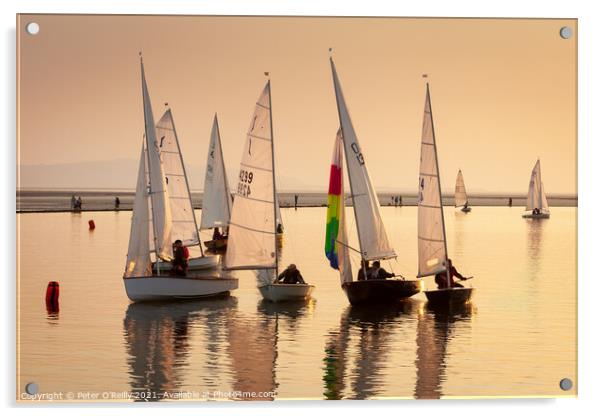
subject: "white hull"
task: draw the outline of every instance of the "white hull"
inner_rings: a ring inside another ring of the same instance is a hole
[[[259,290],[264,299],[274,302],[293,301],[297,301],[306,299],[310,297],[314,287],[313,285],[303,284],[270,284],[259,287]]]
[[[211,256],[198,257],[189,259],[188,266],[188,271],[202,270],[213,269],[217,267],[219,263],[220,259],[220,255],[209,255]],[[169,262],[160,262],[155,264],[155,268],[162,272],[169,272],[172,268],[172,264]]]
[[[546,210],[542,210],[540,214],[536,215],[533,214],[532,211],[524,211],[522,215],[523,218],[536,218],[534,219],[541,218],[549,218],[550,216],[550,212]]]
[[[155,276],[141,277],[123,278],[127,295],[129,299],[135,302],[145,301],[176,300],[194,299],[214,296],[226,294],[233,290],[238,288],[238,279],[232,278],[198,277]]]

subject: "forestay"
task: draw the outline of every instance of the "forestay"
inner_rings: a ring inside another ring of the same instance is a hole
[[[541,210],[548,210],[549,208],[547,200],[545,193],[543,189],[543,184],[541,180],[541,171],[540,162],[538,159],[532,171],[529,186],[529,190],[527,198],[527,205],[526,210],[531,211],[537,208]]]
[[[342,134],[351,191],[362,258],[367,260],[383,259],[397,257],[388,240],[385,228],[380,215],[380,207],[377,197],[370,180],[366,165],[365,157],[361,149],[358,139],[354,130],[350,116],[342,91],[334,63],[331,57],[331,66]]]
[[[172,219],[169,199],[161,157],[159,145],[156,138],[155,125],[150,99],[146,82],[144,68],[142,61],[141,62],[142,84],[147,158],[150,186],[150,195],[152,210],[153,233],[148,235],[153,235],[153,241],[149,242],[159,258],[168,261],[172,259],[172,244],[171,235]]]
[[[167,109],[158,123],[156,127],[157,137],[159,141],[159,145],[172,217],[171,239],[174,241],[178,239],[181,240],[184,246],[193,246],[199,244],[198,232],[185,169],[172,115],[171,110]]]
[[[217,114],[214,117],[208,153],[205,180],[204,185],[201,224],[201,229],[207,229],[215,227],[223,227],[227,226],[232,208],[232,200],[224,164]]]
[[[129,277],[150,276],[152,273],[152,268],[149,250],[149,213],[147,187],[147,177],[145,169],[146,157],[143,143],[141,152],[139,166],[136,190],[132,214],[130,237],[125,272],[123,277]]]
[[[444,270],[447,257],[445,236],[438,164],[433,122],[431,108],[429,87],[427,83],[427,89],[422,131],[418,197],[418,258],[419,262],[418,273],[420,277],[432,275]]]
[[[455,189],[455,206],[457,207],[464,206],[468,202],[466,190],[463,178],[462,170],[459,170],[457,175]]]
[[[270,93],[270,82],[268,81],[256,104],[245,142],[230,222],[228,248],[225,258],[225,269],[264,269],[277,268],[275,232],[275,193],[273,171],[273,152],[271,126]]]

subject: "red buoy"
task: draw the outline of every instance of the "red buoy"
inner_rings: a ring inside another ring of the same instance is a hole
[[[95,225],[94,220],[89,220],[88,222],[89,226],[89,230],[93,230],[95,229]]]
[[[58,312],[59,306],[59,283],[56,281],[50,281],[48,284],[45,298],[47,310],[50,312]]]

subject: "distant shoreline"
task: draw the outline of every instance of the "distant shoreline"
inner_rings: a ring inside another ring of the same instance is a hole
[[[22,190],[17,192],[16,213],[49,213],[74,212],[71,208],[71,195],[82,196],[83,206],[81,212],[132,211],[134,196],[134,191],[121,191],[117,192],[104,190],[84,191],[79,192],[66,190]],[[294,207],[295,201],[295,195],[298,195],[298,208],[326,207],[327,199],[327,194],[323,192],[282,192],[278,194],[278,199],[282,208]],[[469,195],[469,206],[507,206],[509,198],[512,198],[514,208],[527,205],[525,195],[510,195]],[[379,201],[382,207],[394,206],[394,198],[400,196],[402,200],[401,206],[417,206],[417,198],[415,194],[383,192],[378,194]],[[554,207],[562,206],[571,207],[578,207],[578,200],[577,196],[559,195],[548,195],[549,206]],[[195,209],[200,209],[202,205],[202,192],[192,192],[192,201]],[[453,195],[447,194],[443,196],[443,206],[453,206]],[[115,197],[120,197],[120,209],[115,209],[114,205]],[[350,205],[350,195],[346,195],[346,204]]]

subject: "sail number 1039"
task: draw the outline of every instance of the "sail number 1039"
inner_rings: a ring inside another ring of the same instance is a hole
[[[251,190],[250,186],[253,180],[253,171],[247,171],[241,168],[239,175],[239,181],[237,189],[237,193],[242,196],[247,197],[251,194]]]

